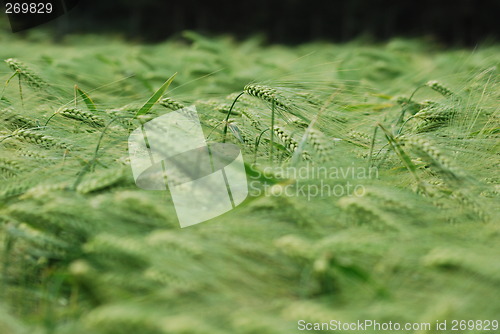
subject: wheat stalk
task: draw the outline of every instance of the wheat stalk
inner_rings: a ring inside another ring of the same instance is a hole
[[[456,113],[456,108],[450,107],[446,107],[431,101],[427,101],[421,104],[422,108],[416,113],[405,121],[399,129],[398,133],[401,133],[405,125],[410,121],[416,119],[423,121],[415,127],[414,130],[417,133],[430,131],[440,127],[446,124],[450,120],[451,120]]]

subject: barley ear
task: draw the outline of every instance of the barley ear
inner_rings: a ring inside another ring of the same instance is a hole
[[[160,101],[160,105],[166,108],[174,111],[177,110],[185,108],[185,105],[171,98],[167,97],[166,97],[161,100]]]
[[[448,88],[439,82],[435,80],[431,80],[426,83],[425,86],[429,87],[435,91],[446,97],[450,98],[453,97],[457,97],[457,95],[452,91]]]
[[[282,97],[278,96],[277,90],[268,86],[253,84],[249,84],[244,87],[244,92],[251,96],[258,98],[269,103],[274,103],[278,108],[288,109],[289,106],[284,102]]]
[[[12,70],[18,73],[19,77],[27,83],[31,87],[36,90],[44,89],[44,88],[48,87],[48,83],[46,82],[26,65],[17,59],[10,58],[5,60],[5,61]]]
[[[75,108],[64,108],[56,112],[64,117],[80,121],[94,127],[105,127],[105,121],[101,118],[89,112]]]

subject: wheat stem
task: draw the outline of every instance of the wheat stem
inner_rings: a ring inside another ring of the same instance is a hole
[[[108,122],[105,127],[101,133],[99,138],[94,152],[94,156],[92,158],[84,167],[78,174],[74,184],[73,183],[72,189],[77,189],[78,186],[82,180],[84,175],[89,171],[93,169],[97,161],[98,154],[100,147],[102,141],[106,132],[109,128],[115,121],[119,119],[130,118],[136,118],[136,116],[117,116]]]
[[[270,130],[269,128],[264,130],[263,130],[256,139],[254,153],[254,164],[256,161],[258,149],[258,147],[260,143],[262,137],[265,132]]]
[[[238,99],[246,92],[241,92],[234,100],[232,103],[231,107],[229,109],[225,119],[223,134],[223,141],[221,142],[225,143],[226,139],[227,132],[228,126],[228,121],[233,108]]]
[[[269,158],[271,164],[273,160],[273,154],[274,136],[274,131],[271,131],[270,138],[270,156]],[[275,117],[275,101],[274,98],[272,104],[271,123],[271,129],[274,129]]]
[[[385,135],[385,136],[389,143],[393,148],[397,155],[398,155],[405,166],[411,174],[420,187],[421,183],[416,171],[416,167],[413,163],[410,158],[407,154],[402,148],[398,141],[382,124],[378,123],[377,126],[381,128]]]
[[[369,160],[368,167],[371,168],[372,166],[373,153],[375,142],[376,135],[378,130],[378,126],[376,125],[374,129],[373,138],[372,136],[371,142],[369,154]]]

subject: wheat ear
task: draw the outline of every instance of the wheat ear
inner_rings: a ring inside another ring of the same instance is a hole
[[[12,108],[8,108],[1,111],[0,112],[0,120],[12,126],[9,126],[14,129],[21,128],[29,128],[36,127],[37,125],[34,120],[33,120],[15,112]]]
[[[287,150],[288,150],[293,153],[297,148],[298,147],[298,143],[289,135],[285,132],[285,130],[278,126],[274,126],[274,132],[277,137],[282,141]]]
[[[37,90],[46,88],[49,84],[46,82],[26,65],[17,59],[10,58],[5,60],[9,67],[14,71],[31,87]]]
[[[432,81],[429,81],[424,85],[432,89],[437,92],[446,97],[457,97],[457,95],[451,90],[450,89],[439,82],[435,80],[430,80]]]
[[[81,121],[89,125],[97,127],[105,127],[105,121],[101,118],[89,112],[75,108],[63,108],[56,112],[56,113],[68,118]]]
[[[166,97],[161,100],[160,100],[159,104],[164,107],[173,111],[185,108],[185,105],[171,98],[167,97]]]
[[[12,136],[20,140],[40,145],[46,148],[57,147],[67,149],[71,149],[71,146],[68,144],[58,140],[55,138],[32,130],[26,129],[18,129],[12,133]]]
[[[285,103],[283,97],[279,96],[276,89],[268,86],[262,85],[253,84],[249,84],[244,87],[244,92],[251,96],[258,98],[272,104],[273,102],[276,107],[284,109],[289,109],[289,104]]]
[[[436,147],[426,140],[422,138],[414,137],[400,137],[400,139],[404,144],[409,146],[415,151],[437,168],[437,170],[448,176],[452,177],[454,179],[459,179],[459,176],[449,159]]]

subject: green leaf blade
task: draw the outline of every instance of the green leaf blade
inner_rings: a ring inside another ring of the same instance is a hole
[[[175,73],[163,84],[139,110],[136,115],[136,117],[147,114],[150,111],[154,104],[158,102],[170,85],[174,79],[177,73]]]

